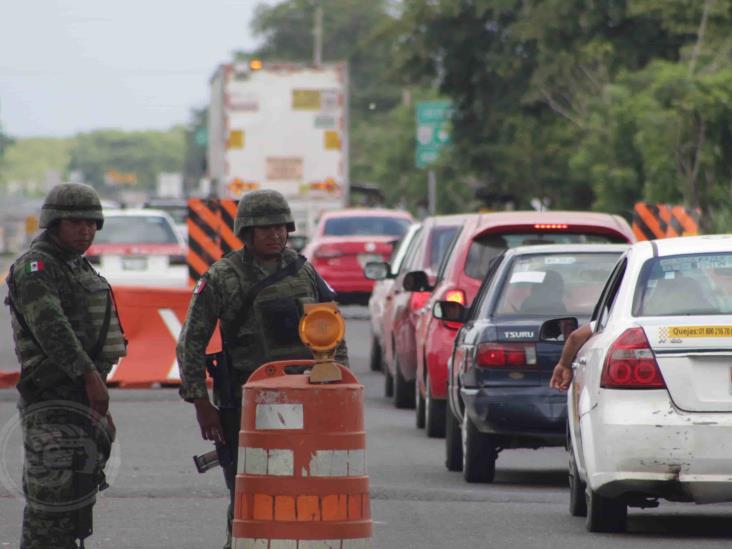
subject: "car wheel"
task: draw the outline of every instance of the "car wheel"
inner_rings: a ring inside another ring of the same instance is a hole
[[[495,475],[496,449],[493,436],[479,432],[469,418],[467,412],[463,415],[462,432],[463,458],[463,478],[470,483],[489,483],[493,481]]]
[[[586,506],[587,510],[586,519],[586,529],[591,532],[621,532],[625,531],[627,522],[627,505],[618,499],[610,498],[600,495],[588,486],[585,491],[586,497]]]
[[[415,381],[415,397],[416,405],[415,409],[416,425],[417,428],[421,429],[425,427],[425,399],[422,395],[419,388],[419,384]]]
[[[385,384],[384,385],[384,393],[385,397],[390,398],[393,396],[394,390],[394,380],[387,366],[383,368]]]
[[[461,471],[463,466],[463,450],[460,425],[457,419],[454,415],[451,408],[448,403],[446,407],[446,423],[445,427],[446,433],[445,441],[446,453],[446,459],[445,463],[446,467],[449,471]]]
[[[569,511],[572,516],[579,517],[583,517],[587,516],[587,502],[585,494],[586,487],[584,482],[580,478],[574,454],[570,446],[569,453],[569,462],[568,469],[570,497],[569,502]]]
[[[414,381],[410,382],[405,380],[402,374],[398,359],[395,358],[394,388],[393,393],[395,407],[400,409],[413,408],[415,407],[415,398]]]
[[[446,419],[446,400],[441,400],[432,398],[431,393],[431,387],[429,374],[427,374],[425,385],[425,423],[427,436],[431,438],[440,438],[445,437]]]
[[[376,337],[372,335],[371,349],[370,354],[370,367],[371,371],[380,371],[382,368],[382,352],[381,347]]]

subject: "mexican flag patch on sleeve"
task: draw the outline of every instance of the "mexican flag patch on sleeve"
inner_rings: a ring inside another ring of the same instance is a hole
[[[207,279],[206,276],[202,276],[204,277],[199,278],[193,289],[193,294],[196,295],[200,294],[204,289],[205,288],[207,283]]]
[[[26,272],[28,273],[39,272],[43,270],[44,268],[44,262],[41,260],[35,260],[37,261],[32,261],[26,265]]]

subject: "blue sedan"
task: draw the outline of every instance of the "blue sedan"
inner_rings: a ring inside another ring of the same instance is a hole
[[[441,301],[435,305],[433,313],[437,318],[465,323],[457,335],[448,368],[448,408],[446,430],[447,468],[462,471],[467,482],[493,482],[497,455],[503,449],[563,446],[566,440],[567,405],[565,395],[549,388],[549,379],[561,353],[565,337],[581,322],[588,320],[606,280],[626,245],[605,245],[575,244],[524,246],[509,250],[493,260],[476,298],[469,308],[450,302]],[[540,333],[543,322],[559,317],[567,317],[557,333]]]

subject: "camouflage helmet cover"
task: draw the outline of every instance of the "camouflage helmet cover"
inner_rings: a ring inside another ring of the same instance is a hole
[[[95,219],[98,229],[102,228],[104,220],[101,202],[95,190],[90,185],[73,183],[55,185],[47,195],[42,206],[39,223],[40,228],[47,228],[55,221],[62,219]]]
[[[273,190],[259,190],[249,192],[240,200],[234,225],[234,231],[238,236],[243,229],[252,227],[269,225],[286,224],[288,232],[293,232],[295,227],[290,208],[286,200],[282,194]]]

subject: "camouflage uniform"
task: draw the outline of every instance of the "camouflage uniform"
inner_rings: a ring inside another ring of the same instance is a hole
[[[92,420],[93,414],[87,406],[83,373],[96,367],[103,379],[126,350],[126,344],[107,283],[80,255],[62,249],[45,230],[32,243],[29,249],[14,262],[9,280],[9,297],[16,354],[21,365],[19,410],[23,429],[25,452],[23,487],[26,498],[21,545],[21,549],[77,547],[75,540],[91,535],[91,512],[98,486],[104,484],[103,469],[110,452],[114,435],[105,419]],[[101,206],[94,190],[84,185],[59,185],[50,191],[41,214],[40,227],[47,228],[62,218],[95,219],[99,228],[103,222]],[[102,344],[101,332],[106,323],[109,327]],[[98,350],[94,359],[90,355],[95,346]]]
[[[232,410],[221,410],[222,397],[216,387],[214,393],[214,402],[218,406],[227,448],[233,449],[221,463],[233,503],[239,428],[240,424],[241,387],[253,371],[266,362],[291,359],[312,359],[312,352],[299,340],[298,329],[299,314],[294,314],[298,304],[332,300],[332,296],[321,296],[318,288],[324,284],[313,266],[306,262],[297,272],[263,288],[252,301],[247,301],[247,293],[256,284],[272,274],[259,265],[250,250],[242,248],[215,262],[195,286],[185,322],[178,341],[177,354],[181,377],[180,395],[187,401],[208,397],[205,379],[205,350],[219,320],[224,346],[231,369],[233,401],[237,407]],[[290,232],[295,229],[285,198],[273,191],[256,191],[248,194],[240,202],[234,231],[238,234],[245,228],[265,225],[286,224]],[[284,269],[298,259],[298,253],[286,248],[279,259],[279,269]],[[340,364],[348,365],[346,345],[342,342],[336,353],[336,359]],[[230,535],[232,505],[230,505],[228,530]]]

